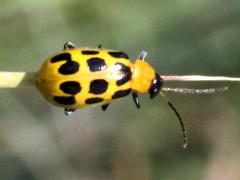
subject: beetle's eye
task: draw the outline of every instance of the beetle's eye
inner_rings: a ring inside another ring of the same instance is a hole
[[[148,93],[149,91],[150,97],[151,99],[158,95],[162,87],[163,83],[163,79],[156,73],[155,72],[155,77],[152,83],[152,85],[149,90]]]

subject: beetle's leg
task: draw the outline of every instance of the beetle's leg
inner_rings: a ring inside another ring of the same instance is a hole
[[[144,61],[146,56],[147,56],[147,52],[146,51],[142,51],[139,56],[139,59]]]
[[[132,92],[132,96],[136,106],[139,110],[140,107],[140,103],[139,99],[138,94],[137,92]]]
[[[109,103],[107,104],[105,104],[101,106],[102,110],[105,111],[106,111],[109,105]]]
[[[77,48],[76,47],[76,45],[68,41],[67,40],[64,44],[64,50],[73,49]]]
[[[103,47],[102,43],[101,45],[100,43],[98,46],[99,49],[102,49]]]
[[[72,115],[70,114],[76,110],[74,109],[69,109],[65,108],[64,111],[65,115],[70,116],[68,115]]]

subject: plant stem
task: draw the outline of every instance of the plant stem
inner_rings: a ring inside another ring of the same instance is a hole
[[[32,86],[34,85],[34,81],[35,73],[17,72],[0,72],[0,88],[15,88],[19,87]]]
[[[165,81],[185,81],[183,82],[192,81],[240,81],[240,78],[233,77],[219,76],[211,76],[195,75],[185,75],[181,76],[175,75],[162,75],[161,78]]]
[[[0,72],[0,88],[13,88],[29,86],[34,86],[34,82],[35,74],[37,73],[23,72]],[[165,81],[180,81],[184,82],[199,81],[240,81],[240,78],[231,77],[219,76],[212,76],[192,75],[186,75],[182,76],[174,75],[161,75],[161,78]]]

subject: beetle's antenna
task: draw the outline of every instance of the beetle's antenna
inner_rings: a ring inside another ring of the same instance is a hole
[[[178,119],[182,130],[183,144],[183,148],[186,148],[187,146],[187,137],[186,130],[184,124],[184,123],[181,116],[180,115],[177,110],[170,101],[169,98],[160,91],[160,95],[162,96],[164,100],[174,112]]]
[[[167,92],[181,93],[184,94],[210,94],[223,92],[229,89],[228,88],[228,87],[213,88],[205,89],[199,89],[183,88],[174,88],[164,87],[160,90]]]

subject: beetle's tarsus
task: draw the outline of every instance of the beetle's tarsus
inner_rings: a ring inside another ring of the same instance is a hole
[[[109,103],[107,104],[105,104],[101,106],[102,110],[105,111],[106,111],[109,105]]]
[[[147,56],[147,52],[146,51],[142,51],[139,56],[139,59],[144,61],[146,56]]]
[[[75,49],[76,47],[76,45],[71,42],[67,41],[64,43],[64,48],[62,49],[66,50],[71,49]]]
[[[74,113],[75,109],[69,109],[65,108],[64,111],[65,115],[69,116],[70,115],[72,114],[73,111]]]

